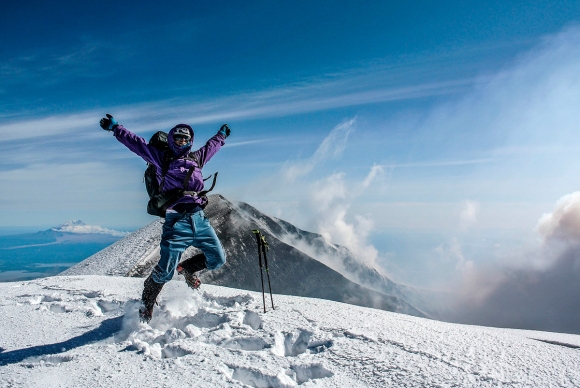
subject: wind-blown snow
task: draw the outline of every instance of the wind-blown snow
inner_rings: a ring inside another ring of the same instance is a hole
[[[182,281],[172,280],[163,290],[150,325],[137,321],[137,307],[143,279],[105,276],[60,276],[21,282],[0,284],[3,298],[0,302],[0,380],[2,386],[51,387],[85,387],[104,386],[127,387],[156,386],[181,387],[229,387],[244,386],[267,387],[318,386],[338,387],[437,386],[542,387],[547,386],[572,387],[580,385],[580,336],[575,335],[458,325],[317,299],[275,295],[276,310],[263,313],[261,293],[204,285],[200,292],[192,292]]]
[[[105,228],[98,226],[88,225],[83,222],[79,220],[72,220],[74,221],[69,221],[56,227],[52,227],[51,230],[58,232],[74,233],[81,234],[105,234],[114,236],[118,237],[122,237],[126,236],[130,234],[130,232],[125,232],[113,230]]]

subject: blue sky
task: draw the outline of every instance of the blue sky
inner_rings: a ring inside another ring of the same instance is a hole
[[[558,199],[579,189],[578,133],[580,93],[580,5],[577,1],[401,2],[373,1],[213,2],[44,2],[4,3],[0,17],[0,193],[0,227],[32,226],[51,227],[72,219],[116,229],[138,228],[154,219],[145,212],[147,199],[141,178],[146,164],[98,127],[98,120],[109,112],[129,129],[145,137],[184,121],[193,125],[199,147],[227,121],[234,131],[227,144],[206,167],[207,174],[220,171],[217,190],[229,199],[245,201],[266,212],[325,235],[379,265],[400,281],[417,284],[432,278],[446,279],[467,263],[495,260],[537,238],[533,231],[541,215],[552,211]]]

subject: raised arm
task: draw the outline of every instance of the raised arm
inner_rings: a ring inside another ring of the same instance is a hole
[[[230,135],[231,131],[227,124],[224,124],[220,129],[217,134],[210,138],[204,146],[193,153],[199,161],[202,167],[213,157],[225,143],[225,139]]]
[[[146,161],[160,168],[162,152],[150,145],[142,138],[131,132],[116,122],[116,121],[111,115],[107,114],[107,118],[103,118],[100,123],[102,128],[108,131],[112,131],[117,140],[123,144],[133,152],[141,157]]]
[[[114,135],[118,141],[125,145],[130,150],[141,157],[146,161],[158,167],[161,167],[161,151],[150,145],[141,137],[129,131],[121,125],[117,125],[114,131]]]

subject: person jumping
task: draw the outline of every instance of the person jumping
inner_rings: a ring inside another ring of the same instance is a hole
[[[203,211],[209,200],[204,194],[197,196],[205,189],[201,169],[219,150],[224,144],[231,131],[227,124],[223,125],[215,136],[209,139],[205,145],[196,151],[190,152],[193,143],[194,135],[192,127],[186,124],[179,124],[172,128],[167,135],[168,148],[164,151],[155,147],[119,124],[111,115],[107,114],[99,123],[104,130],[112,132],[115,137],[130,150],[155,167],[160,192],[170,198],[161,208],[165,218],[160,246],[160,260],[145,281],[142,296],[142,304],[139,310],[140,319],[147,323],[151,320],[156,299],[165,283],[172,279],[175,270],[184,277],[188,285],[193,289],[197,289],[201,283],[195,273],[205,268],[212,270],[220,268],[226,261],[225,253],[215,231]],[[182,254],[189,245],[201,249],[201,253],[179,263]]]

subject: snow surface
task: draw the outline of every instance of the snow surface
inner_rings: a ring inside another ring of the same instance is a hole
[[[1,283],[0,291],[4,297],[0,302],[0,387],[93,387],[104,386],[127,387],[229,387],[244,386],[267,387],[317,386],[330,387],[455,387],[572,387],[580,385],[580,336],[576,335],[480,327],[447,323],[319,299],[274,295],[276,310],[263,313],[261,293],[205,285],[197,292],[190,290],[183,281],[173,280],[164,287],[150,325],[141,323],[137,319],[138,300],[142,289],[142,278],[91,276],[58,276],[24,282]]]

